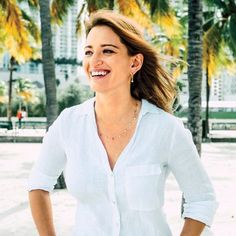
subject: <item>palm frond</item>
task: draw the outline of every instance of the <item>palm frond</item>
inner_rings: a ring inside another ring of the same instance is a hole
[[[76,23],[76,33],[79,35],[81,35],[82,31],[82,16],[85,10],[85,8],[86,4],[84,3],[83,3],[81,8],[77,16]]]
[[[67,14],[69,7],[70,7],[74,4],[74,0],[52,0],[51,7],[51,11],[52,21],[60,25],[61,24],[62,24],[64,18]]]
[[[109,2],[111,1],[105,0],[107,1],[101,0],[95,0],[96,6],[98,9],[109,9]]]
[[[29,45],[29,33],[28,33],[24,19],[22,17],[22,13],[15,0],[10,0],[12,1],[6,1],[3,6],[4,6],[4,12],[1,13],[1,22],[4,26],[3,30],[4,32],[7,36],[4,43],[6,48],[7,48],[11,55],[19,62],[23,62],[31,57],[31,49]]]
[[[153,22],[158,24],[162,30],[170,38],[181,33],[181,26],[175,14],[175,12],[171,7],[168,0],[143,0],[143,2],[147,7],[150,11],[151,19],[152,17]]]
[[[148,5],[149,5],[150,9],[150,13],[152,17],[156,15],[164,15],[169,12],[170,12],[170,10],[169,1],[167,0],[144,0],[144,3]]]
[[[39,9],[39,0],[16,0],[20,3],[23,2],[27,2],[29,7],[32,9]]]
[[[0,9],[5,10],[7,9],[8,4],[8,0],[1,0],[0,5]]]
[[[38,27],[35,23],[33,19],[23,10],[20,12],[22,12],[22,16],[23,18],[26,22],[26,26],[31,35],[38,44],[40,41],[40,31]]]
[[[222,40],[221,35],[221,29],[218,23],[213,25],[212,25],[210,29],[204,34],[203,41],[203,67],[208,69],[208,75],[210,80],[215,73],[217,68],[217,57],[219,53]],[[212,81],[209,81],[209,85],[211,82]]]
[[[212,7],[217,6],[219,8],[226,9],[227,7],[226,3],[224,2],[226,1],[218,0],[204,0],[204,2],[205,2],[207,6]]]
[[[217,22],[216,24],[212,25],[212,26],[205,34],[203,38],[203,67],[208,69],[209,85],[211,85],[213,76],[224,67],[229,69],[233,66],[231,65],[235,65],[232,58],[229,53],[230,52],[229,47],[229,42],[226,43],[226,42],[222,36],[224,33],[225,26],[225,22]]]
[[[206,50],[206,49],[211,48],[211,49],[216,56],[219,50],[222,39],[222,31],[223,27],[220,23],[220,22],[215,23],[217,24],[212,25],[208,31],[204,34],[203,41],[204,43],[203,50],[207,51]]]
[[[143,10],[138,1],[128,0],[130,1],[124,0],[117,0],[118,10],[119,8],[120,13],[121,13],[132,18],[146,30],[150,35],[154,35],[153,26],[151,19],[145,11]]]

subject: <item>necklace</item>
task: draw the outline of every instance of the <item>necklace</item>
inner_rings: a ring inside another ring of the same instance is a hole
[[[99,132],[99,136],[104,138],[110,141],[116,141],[116,140],[121,138],[127,135],[129,130],[131,130],[135,124],[137,120],[138,114],[138,101],[135,106],[135,108],[133,112],[133,116],[132,118],[127,124],[126,128],[122,130],[119,134],[111,136],[107,135],[103,133]]]

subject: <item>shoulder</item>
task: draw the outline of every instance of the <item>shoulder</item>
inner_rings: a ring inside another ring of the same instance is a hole
[[[146,100],[143,99],[142,102],[143,107],[142,112],[144,116],[148,116],[154,124],[166,126],[169,128],[182,128],[180,127],[184,128],[183,121],[179,118],[172,114],[167,112],[153,104],[152,104]]]

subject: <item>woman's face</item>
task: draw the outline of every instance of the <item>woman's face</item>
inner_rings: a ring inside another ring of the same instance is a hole
[[[105,26],[97,26],[92,28],[87,37],[86,43],[84,51],[83,67],[89,81],[92,90],[96,91],[98,93],[111,93],[113,94],[117,92],[121,94],[130,91],[131,70],[132,64],[132,57],[128,56],[128,52],[126,46],[120,42],[120,38],[109,27]]]

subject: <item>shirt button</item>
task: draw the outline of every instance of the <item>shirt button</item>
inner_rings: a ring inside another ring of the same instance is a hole
[[[117,201],[113,200],[113,204],[116,204],[116,202]]]

